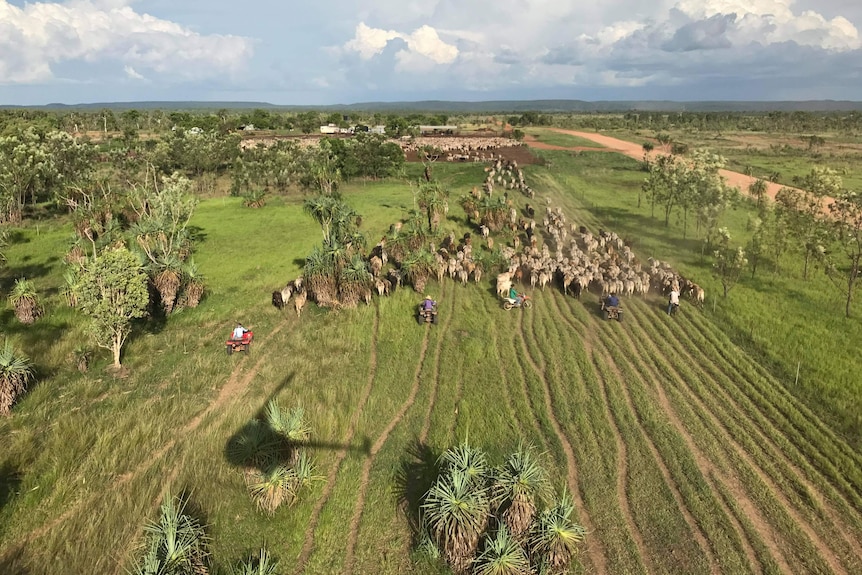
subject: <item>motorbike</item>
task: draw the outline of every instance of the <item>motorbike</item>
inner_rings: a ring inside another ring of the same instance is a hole
[[[524,293],[519,294],[520,301],[516,298],[503,297],[503,308],[507,311],[517,307],[522,307],[528,309],[532,307],[532,298]]]

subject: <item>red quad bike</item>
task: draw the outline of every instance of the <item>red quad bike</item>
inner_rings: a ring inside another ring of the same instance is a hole
[[[226,353],[229,355],[236,351],[244,351],[248,353],[250,349],[250,345],[253,339],[253,331],[246,331],[243,335],[242,339],[236,339],[230,338],[225,342],[226,348]]]

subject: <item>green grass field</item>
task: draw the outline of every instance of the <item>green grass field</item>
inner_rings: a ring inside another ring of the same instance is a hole
[[[604,148],[602,145],[587,139],[557,132],[550,130],[538,128],[528,128],[525,133],[535,137],[539,141],[545,144],[556,146],[568,147]]]
[[[1,317],[5,334],[35,359],[40,381],[0,424],[0,573],[123,573],[165,493],[186,493],[211,536],[215,562],[225,568],[265,544],[289,573],[445,573],[413,552],[409,521],[425,487],[421,471],[450,445],[465,437],[497,459],[525,440],[540,448],[555,485],[571,489],[580,521],[590,532],[574,573],[852,573],[862,572],[862,457],[860,453],[859,320],[844,320],[820,280],[802,283],[795,272],[743,282],[726,301],[712,301],[717,290],[696,239],[682,241],[679,227],[666,228],[635,203],[642,173],[637,162],[614,154],[547,152],[552,167],[531,167],[527,177],[538,194],[535,204],[562,205],[570,221],[616,231],[631,240],[639,256],[669,260],[708,289],[706,310],[685,306],[675,319],[666,317],[660,295],[626,300],[624,323],[602,321],[594,294],[579,301],[553,288],[535,292],[533,309],[502,311],[490,281],[463,286],[447,279],[427,288],[440,303],[440,324],[417,326],[412,314],[419,295],[406,288],[354,310],[326,311],[310,305],[301,318],[270,306],[270,293],[299,274],[303,258],[320,239],[320,231],[301,209],[301,196],[276,199],[262,209],[243,208],[237,198],[202,201],[193,220],[201,238],[195,257],[210,287],[201,307],[174,315],[165,325],[145,325],[124,349],[125,378],[111,376],[104,353],[88,374],[78,374],[68,356],[86,338],[79,316],[62,302],[60,255],[72,228],[33,224],[18,231],[3,278],[4,290],[22,273],[33,278],[46,298],[47,316],[29,328],[17,326],[9,310]],[[311,450],[325,479],[294,506],[267,517],[254,510],[240,471],[225,457],[226,444],[271,400],[304,408],[314,430]],[[347,185],[343,194],[363,217],[362,228],[372,242],[412,206],[413,196],[405,183],[395,180]],[[453,209],[444,228],[463,232],[463,215],[453,200],[483,179],[481,165],[438,165],[434,174],[451,188]],[[226,356],[222,342],[237,319],[256,332],[251,354]],[[729,215],[729,224],[742,241],[746,215],[741,210]]]

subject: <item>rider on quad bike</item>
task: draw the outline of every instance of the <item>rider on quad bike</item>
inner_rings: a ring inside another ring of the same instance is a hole
[[[419,315],[420,323],[422,321],[436,323],[437,319],[437,302],[432,299],[429,295],[426,295],[424,301],[419,304]]]

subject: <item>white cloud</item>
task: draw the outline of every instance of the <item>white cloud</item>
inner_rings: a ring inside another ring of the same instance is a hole
[[[52,66],[63,62],[80,61],[92,64],[115,62],[123,65],[127,76],[143,76],[136,70],[145,69],[172,77],[199,79],[238,71],[252,55],[252,42],[247,38],[230,35],[202,35],[173,22],[137,12],[124,0],[70,0],[63,3],[44,2],[25,4],[22,9],[12,5],[6,0],[0,0],[0,83],[31,83],[48,81],[54,77]]]
[[[124,67],[124,71],[128,77],[133,79],[140,80],[144,80],[145,78],[144,76],[135,70],[132,66],[126,65]]]
[[[435,29],[427,25],[423,25],[409,33],[372,28],[361,22],[356,28],[354,37],[343,45],[344,50],[357,52],[363,60],[368,60],[382,53],[391,41],[398,39],[406,43],[406,47],[396,53],[397,69],[402,70],[415,70],[419,68],[427,68],[437,64],[450,64],[458,58],[459,51],[457,47],[443,41]]]

